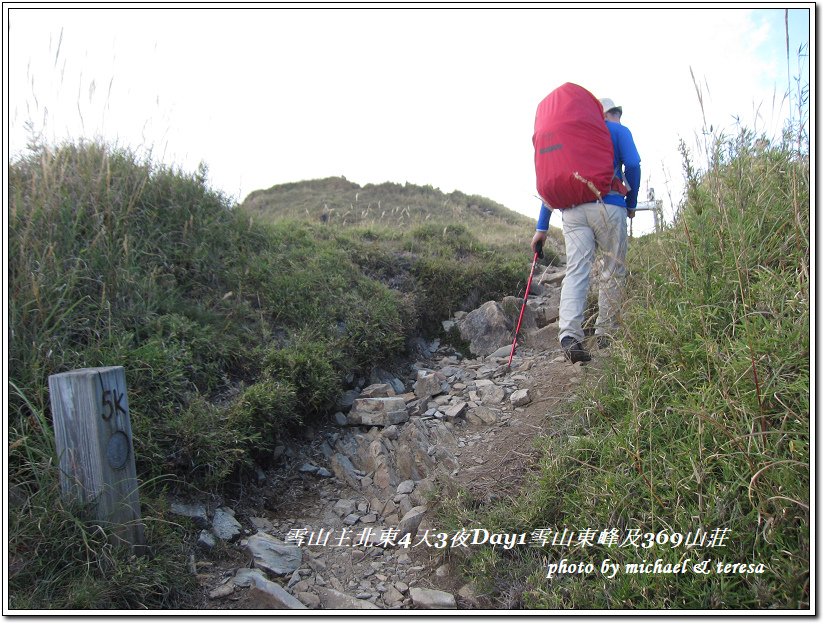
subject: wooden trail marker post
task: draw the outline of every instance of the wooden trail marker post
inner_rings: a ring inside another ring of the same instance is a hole
[[[87,506],[90,519],[98,522],[115,537],[133,546],[137,552],[143,552],[145,543],[140,507],[124,368],[118,366],[81,369],[49,376],[49,387],[60,473],[61,494],[64,500]]]

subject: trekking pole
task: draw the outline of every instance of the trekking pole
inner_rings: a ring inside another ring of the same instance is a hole
[[[521,324],[528,297],[535,268],[538,257],[543,258],[542,243],[538,242],[536,245],[536,249],[533,260],[520,313],[510,354],[508,364],[508,368],[511,367],[511,363],[514,355]]]

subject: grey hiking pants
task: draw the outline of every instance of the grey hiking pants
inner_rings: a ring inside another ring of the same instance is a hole
[[[601,251],[602,264],[598,298],[598,315],[596,321],[596,335],[612,335],[617,328],[626,272],[625,260],[627,247],[626,208],[600,202],[593,202],[561,210],[567,260],[566,274],[562,284],[559,314],[559,340],[569,335],[580,341],[584,339],[582,326],[592,265],[597,248]]]

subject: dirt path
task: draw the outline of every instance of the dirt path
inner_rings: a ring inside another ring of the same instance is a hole
[[[507,398],[495,405],[499,417],[489,423],[470,418],[458,418],[448,421],[416,423],[424,431],[447,433],[436,438],[445,459],[433,471],[433,479],[415,483],[415,490],[383,500],[337,477],[326,478],[300,470],[308,464],[331,470],[327,442],[341,440],[339,425],[310,433],[311,438],[293,446],[279,467],[259,476],[259,484],[239,492],[233,500],[215,501],[231,509],[243,530],[235,541],[221,543],[209,552],[199,549],[190,564],[201,586],[193,608],[207,610],[284,608],[276,583],[294,599],[293,608],[330,609],[390,608],[395,609],[425,608],[419,589],[434,589],[451,596],[458,609],[470,609],[491,604],[486,597],[474,595],[440,549],[420,542],[425,535],[436,535],[439,497],[450,496],[463,487],[475,501],[486,502],[517,492],[540,458],[534,443],[542,435],[562,435],[573,415],[569,405],[579,385],[592,382],[599,372],[604,352],[593,351],[594,360],[586,365],[572,365],[563,360],[557,341],[557,328],[551,340],[544,331],[541,345],[521,347],[511,369],[506,368],[507,358],[467,360],[454,367],[454,357],[420,363],[434,370],[464,370],[468,377],[450,383],[450,400],[477,398],[481,383],[504,390]],[[300,549],[301,560],[293,572],[264,574],[267,582],[248,581],[242,570],[256,567],[247,542],[258,530]],[[371,534],[373,541],[395,526],[408,509],[423,504],[427,507],[410,547],[383,547],[363,541]],[[510,400],[514,391],[527,389],[530,401],[516,408]],[[436,488],[422,487],[434,481]],[[480,374],[495,368],[490,376]],[[480,383],[478,374],[489,379]]]

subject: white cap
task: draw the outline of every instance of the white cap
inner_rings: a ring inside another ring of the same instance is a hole
[[[622,114],[622,106],[617,106],[611,98],[601,98],[600,102],[603,108],[603,112],[606,113],[611,110],[616,109]]]

